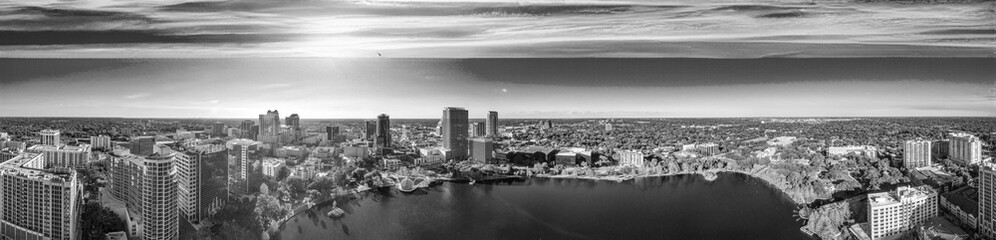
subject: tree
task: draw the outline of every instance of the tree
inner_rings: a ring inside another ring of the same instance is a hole
[[[111,209],[100,206],[97,202],[92,202],[84,205],[80,214],[79,224],[80,224],[82,239],[104,239],[106,233],[121,231],[127,231],[127,226],[125,222],[114,213]]]
[[[296,176],[291,176],[286,179],[285,182],[288,191],[292,194],[296,195],[305,193],[307,189],[307,181],[300,177]]]
[[[282,204],[276,197],[269,195],[262,194],[257,198],[254,213],[260,226],[272,226],[271,222],[279,220],[289,215],[292,210],[289,204]],[[275,230],[274,228],[269,230]]]

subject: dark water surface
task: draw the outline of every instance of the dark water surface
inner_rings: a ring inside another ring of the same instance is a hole
[[[278,238],[283,240],[306,239],[763,239],[767,240],[788,239],[811,239],[798,230],[804,224],[793,216],[794,204],[777,190],[769,187],[761,180],[740,174],[721,173],[719,178],[711,182],[698,175],[688,175],[641,179],[620,183],[607,181],[544,179],[532,179],[517,183],[468,185],[457,183],[446,183],[411,194],[404,194],[394,190],[365,193],[363,198],[341,205],[349,214],[340,220],[334,220],[325,216],[328,206],[297,215],[283,226]]]

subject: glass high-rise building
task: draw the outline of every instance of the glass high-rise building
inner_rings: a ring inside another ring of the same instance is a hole
[[[375,147],[379,149],[384,148],[391,148],[392,140],[390,132],[390,120],[388,115],[384,114],[380,114],[377,118],[374,141]]]
[[[486,121],[486,136],[491,137],[497,137],[498,135],[498,112],[496,111],[489,111]]]
[[[468,112],[466,109],[455,107],[448,107],[443,110],[441,133],[443,140],[442,146],[448,150],[450,154],[446,154],[447,159],[465,160],[468,155]]]
[[[244,139],[230,140],[226,145],[228,154],[227,165],[228,163],[228,191],[231,196],[239,196],[246,195],[252,192],[250,183],[255,182],[254,177],[258,177],[257,171],[254,167],[262,158],[259,142]]]
[[[179,184],[179,202],[181,213],[190,223],[198,223],[209,216],[214,212],[221,209],[228,201],[228,155],[227,148],[223,145],[206,144],[193,146],[186,149],[177,163],[177,176]]]
[[[259,130],[257,140],[275,140],[279,138],[280,132],[280,126],[281,126],[279,114],[277,110],[267,111],[267,114],[259,114]]]

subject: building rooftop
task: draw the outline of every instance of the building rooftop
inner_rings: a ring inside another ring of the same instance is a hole
[[[917,187],[900,187],[894,191],[868,194],[869,203],[872,207],[889,205],[901,203],[905,199],[924,198],[936,193],[933,189],[927,186],[919,186]]]
[[[75,176],[76,172],[69,169],[63,169],[59,168],[55,169],[43,169],[44,165],[44,160],[40,153],[23,153],[0,164],[0,172],[4,175],[18,175],[25,176],[29,178],[40,179],[58,183],[71,182]]]
[[[83,152],[90,151],[90,146],[84,144],[79,146],[63,145],[58,146],[46,145],[37,145],[31,146],[26,150],[34,152],[51,151],[77,152]]]
[[[976,188],[969,186],[964,186],[964,187],[942,194],[942,198],[943,197],[963,211],[970,215],[974,216],[978,216],[978,193]]]
[[[924,231],[921,232],[931,239],[956,240],[967,239],[969,235],[964,230],[942,217],[938,216],[929,218],[921,227]]]

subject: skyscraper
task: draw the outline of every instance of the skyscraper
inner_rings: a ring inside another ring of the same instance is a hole
[[[494,156],[494,149],[492,140],[484,137],[475,137],[470,139],[470,150],[473,161],[483,163],[490,163]]]
[[[376,132],[376,126],[375,122],[371,121],[365,121],[364,130],[365,134],[364,139],[368,140],[372,140]]]
[[[33,153],[24,153],[0,164],[0,197],[0,239],[49,239],[68,240],[77,239],[77,223],[79,211],[80,187],[76,172],[71,170],[44,169],[43,157],[39,154]]]
[[[384,114],[380,114],[377,118],[377,122],[374,143],[375,143],[375,147],[379,149],[384,148],[390,148],[392,143],[390,131],[390,120],[388,115]]]
[[[497,137],[498,135],[498,112],[496,111],[489,111],[486,121],[486,136],[489,137]]]
[[[327,126],[326,129],[326,136],[327,134],[326,140],[334,140],[339,134],[339,126]]]
[[[486,136],[486,128],[485,123],[477,122],[473,122],[475,123],[471,123],[470,134],[471,137],[481,137]]]
[[[178,178],[179,205],[182,216],[190,222],[195,224],[208,217],[214,212],[224,207],[228,200],[228,159],[227,148],[223,145],[206,144],[193,146],[185,150],[182,154],[178,154],[178,160],[176,165]]]
[[[256,181],[252,178],[258,177],[258,172],[253,165],[262,159],[259,142],[243,139],[236,139],[226,143],[228,155],[228,183],[230,195],[237,196],[246,195],[251,193],[250,183]]]
[[[212,124],[211,135],[213,137],[221,137],[221,136],[225,135],[225,124],[221,122],[215,122]]]
[[[253,139],[255,138],[255,134],[252,134],[252,127],[256,124],[251,120],[245,120],[241,122],[239,126],[240,138],[244,138]]]
[[[981,163],[982,156],[981,151],[981,140],[976,136],[966,133],[951,133],[949,135],[950,141],[949,158],[954,161],[960,162],[967,165],[976,164]]]
[[[111,196],[116,199],[125,203],[129,212],[133,212],[138,224],[137,234],[143,239],[178,239],[178,186],[176,177],[175,164],[181,156],[166,147],[160,154],[148,156],[139,156],[117,152],[111,154]]]
[[[60,134],[61,134],[59,130],[45,129],[40,132],[41,138],[41,145],[45,145],[54,146],[61,145]]]
[[[286,118],[286,122],[285,124],[292,130],[296,130],[300,129],[300,117],[295,112],[288,117]]]
[[[983,235],[985,239],[996,239],[996,165],[989,163],[985,163],[980,166],[978,181],[978,219],[977,217],[978,232]]]
[[[266,114],[259,114],[259,134],[257,140],[265,142],[274,142],[279,138],[281,125],[278,111],[274,110],[270,111],[268,110]]]
[[[920,139],[921,140],[909,140],[905,142],[904,149],[904,157],[903,166],[908,169],[913,169],[922,167],[926,167],[931,165],[931,141],[924,140]]]
[[[462,108],[454,107],[446,107],[443,111],[441,134],[443,138],[443,147],[449,150],[449,154],[446,154],[447,159],[463,160],[467,158],[468,152],[468,111]]]

